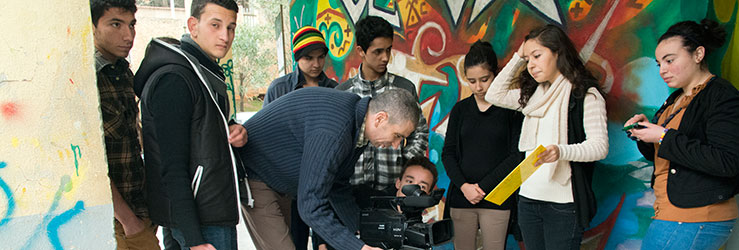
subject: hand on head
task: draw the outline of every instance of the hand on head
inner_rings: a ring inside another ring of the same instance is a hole
[[[523,50],[525,42],[526,41],[522,42],[517,51],[518,52],[516,52],[519,57],[523,57]]]

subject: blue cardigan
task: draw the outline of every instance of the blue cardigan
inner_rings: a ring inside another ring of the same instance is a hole
[[[364,147],[356,147],[358,136],[368,108],[369,98],[361,98],[355,94],[327,88],[306,88],[294,91],[267,105],[244,124],[249,136],[248,142],[243,148],[241,152],[249,178],[262,181],[275,191],[298,197],[299,213],[302,219],[320,235],[331,236],[325,238],[329,244],[340,249],[359,249],[365,244],[354,236],[359,224],[359,209],[353,198],[349,179],[353,173],[355,164]]]

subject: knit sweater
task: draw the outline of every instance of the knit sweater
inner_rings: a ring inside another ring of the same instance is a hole
[[[473,205],[465,197],[460,187],[465,183],[476,184],[485,192],[489,192],[512,171],[523,158],[517,147],[521,124],[523,118],[522,113],[490,105],[486,111],[480,111],[473,95],[454,104],[451,111],[442,153],[443,164],[451,182],[449,186],[446,204],[453,208],[472,208],[511,209],[511,204],[515,199],[509,199],[499,206],[489,202],[483,202]]]
[[[354,169],[354,164],[366,146],[356,147],[361,125],[364,121],[370,98],[361,98],[354,94],[327,88],[306,88],[297,90],[275,100],[252,117],[244,124],[249,134],[249,141],[241,151],[249,178],[263,181],[274,191],[291,195],[298,198],[299,213],[302,219],[320,235],[330,236],[324,239],[331,245],[339,249],[359,249],[365,244],[353,235],[358,228],[359,218],[359,209],[353,198],[349,181]]]
[[[569,162],[591,162],[603,159],[607,156],[608,150],[607,120],[605,104],[605,100],[595,88],[589,88],[585,96],[584,101],[583,127],[587,138],[581,143],[574,144],[547,142],[539,140],[541,134],[549,127],[545,122],[538,124],[537,143],[545,146],[556,143],[560,151],[559,161],[565,161],[566,164],[560,164],[560,167],[569,167]],[[571,182],[559,183],[550,178],[557,162],[543,165],[522,184],[519,194],[525,197],[537,200],[561,203],[573,202],[572,186]],[[511,89],[511,85],[518,69],[526,63],[523,59],[514,53],[511,59],[496,77],[488,90],[485,99],[494,105],[517,110],[521,109],[518,100],[520,96],[520,89]],[[526,155],[530,154],[533,150],[527,150]],[[547,112],[560,112],[556,110]],[[548,121],[546,118],[540,121]]]
[[[291,73],[280,77],[272,81],[272,82],[269,86],[264,98],[263,107],[267,105],[274,100],[295,90],[303,88],[306,82],[304,74],[299,68]],[[321,87],[334,88],[339,84],[332,79],[327,77],[322,71],[318,77],[318,86]]]

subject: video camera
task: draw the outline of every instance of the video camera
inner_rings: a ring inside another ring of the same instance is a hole
[[[360,237],[367,245],[387,249],[430,249],[434,246],[445,243],[451,240],[453,236],[453,225],[451,220],[447,219],[430,223],[423,223],[421,214],[424,209],[435,205],[440,201],[444,193],[444,189],[435,190],[428,195],[417,185],[404,185],[401,190],[407,197],[374,196],[370,198],[373,204],[370,208],[363,209],[360,218]]]

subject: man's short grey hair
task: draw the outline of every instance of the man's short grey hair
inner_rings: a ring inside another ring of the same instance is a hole
[[[369,104],[368,111],[372,114],[384,111],[388,114],[390,124],[399,124],[407,122],[410,122],[416,126],[421,115],[421,109],[416,99],[409,91],[402,89],[389,89],[378,95],[371,100]]]

